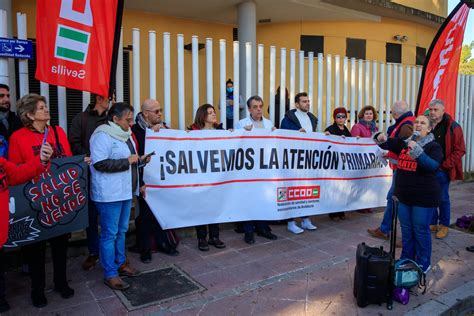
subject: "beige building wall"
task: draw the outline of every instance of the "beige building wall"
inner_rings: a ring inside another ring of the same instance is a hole
[[[447,16],[448,0],[392,0],[392,2],[396,3],[430,13],[436,15],[443,17]]]

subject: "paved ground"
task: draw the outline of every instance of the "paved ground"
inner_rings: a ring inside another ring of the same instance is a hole
[[[367,227],[376,227],[380,222],[383,213],[365,214],[349,213],[347,220],[336,223],[329,220],[327,216],[316,216],[314,220],[319,227],[318,231],[295,235],[288,233],[285,226],[273,226],[274,231],[280,238],[273,243],[256,236],[256,244],[251,247],[242,241],[243,236],[228,229],[222,230],[221,237],[227,244],[227,248],[222,250],[212,249],[206,253],[198,251],[195,238],[184,238],[179,248],[181,254],[176,258],[154,253],[152,264],[141,264],[137,254],[129,254],[132,263],[144,271],[174,263],[208,289],[203,292],[129,313],[135,315],[175,314],[184,315],[363,315],[401,315],[416,308],[425,303],[434,303],[443,306],[442,296],[474,280],[474,254],[465,251],[465,246],[474,245],[474,236],[451,229],[448,239],[433,241],[433,271],[430,275],[428,289],[425,295],[412,296],[409,304],[405,306],[394,302],[393,311],[387,311],[385,307],[374,305],[361,309],[357,307],[352,294],[352,287],[356,245],[363,241],[371,245],[381,245],[380,241],[369,237],[366,232]],[[128,314],[126,309],[113,291],[103,285],[99,266],[89,272],[82,271],[80,265],[85,257],[85,248],[74,248],[70,250],[71,258],[68,263],[70,283],[77,293],[72,299],[62,300],[57,293],[51,291],[52,285],[51,264],[48,264],[47,293],[49,304],[46,308],[36,309],[30,304],[28,278],[15,271],[7,273],[8,300],[12,306],[11,315],[117,315]],[[452,185],[452,221],[464,214],[473,212],[474,196],[474,183]],[[167,289],[155,289],[162,292]]]

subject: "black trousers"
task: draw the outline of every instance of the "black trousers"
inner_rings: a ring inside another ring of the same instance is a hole
[[[5,261],[3,248],[0,248],[0,298],[4,298],[5,296],[6,289],[5,278],[5,265],[4,263]]]
[[[140,213],[135,220],[136,232],[137,244],[141,251],[150,251],[151,245],[150,239],[153,235],[158,245],[160,245],[163,243],[168,243],[166,233],[162,228],[156,219],[150,208],[144,198],[140,195],[137,199],[139,204]]]
[[[54,272],[54,287],[59,289],[67,285],[66,267],[67,265],[67,253],[69,234],[65,234],[50,239],[46,241],[42,241],[23,247],[24,252],[29,268],[30,275],[32,282],[32,290],[44,290],[45,286],[45,264],[46,242],[50,243],[52,251],[52,257]]]
[[[250,233],[256,231],[258,232],[271,231],[271,229],[268,223],[268,221],[244,221],[246,222],[242,222],[243,229],[245,233]]]
[[[198,240],[199,239],[204,239],[207,237],[208,231],[209,229],[209,237],[212,238],[219,238],[219,225],[217,224],[210,224],[208,225],[204,225],[196,226],[196,231]]]

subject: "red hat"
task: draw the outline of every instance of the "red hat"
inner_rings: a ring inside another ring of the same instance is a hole
[[[333,114],[333,119],[336,119],[337,114],[342,113],[344,113],[347,117],[347,110],[343,107],[338,107],[334,109]]]

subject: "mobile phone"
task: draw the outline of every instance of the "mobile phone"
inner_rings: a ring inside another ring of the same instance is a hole
[[[152,156],[156,154],[155,151],[151,151],[153,152],[147,154],[144,156],[144,160],[147,159],[147,158]]]
[[[45,126],[43,141],[42,139],[42,144],[44,144],[47,142],[48,132],[49,134],[49,129],[46,127]]]

